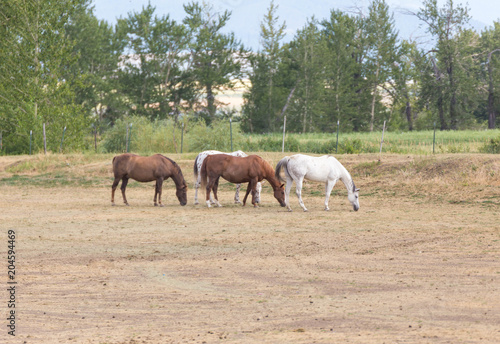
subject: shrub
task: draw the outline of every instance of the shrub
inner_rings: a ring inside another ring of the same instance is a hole
[[[488,143],[484,144],[484,146],[480,147],[479,151],[483,153],[496,154],[500,154],[500,137],[496,138],[492,138]]]

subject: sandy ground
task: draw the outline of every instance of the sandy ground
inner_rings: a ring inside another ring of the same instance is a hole
[[[376,180],[359,180],[361,211],[353,212],[342,184],[337,185],[330,201],[331,212],[324,212],[322,192],[305,192],[304,201],[310,212],[302,212],[294,194],[291,198],[294,211],[289,213],[274,200],[268,188],[264,190],[261,207],[257,209],[232,204],[233,193],[229,186],[223,187],[219,198],[225,207],[208,209],[202,205],[194,206],[192,189],[188,193],[189,204],[182,208],[175,198],[173,184],[167,182],[164,194],[165,208],[152,207],[153,187],[129,187],[127,194],[131,206],[110,206],[110,188],[0,186],[0,213],[3,243],[0,250],[4,260],[8,229],[16,230],[16,303],[16,337],[7,336],[7,320],[1,320],[0,342],[15,343],[456,343],[498,343],[500,336],[500,213],[498,204],[479,202],[450,202],[440,198],[408,197],[409,193],[378,192]],[[8,295],[5,281],[2,287],[1,319],[6,319]],[[491,195],[498,197],[498,186]]]

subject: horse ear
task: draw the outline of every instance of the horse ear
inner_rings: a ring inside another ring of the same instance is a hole
[[[284,186],[284,184],[281,184],[280,188],[283,188]]]
[[[361,189],[357,188],[356,187],[355,192],[359,192],[359,190]]]

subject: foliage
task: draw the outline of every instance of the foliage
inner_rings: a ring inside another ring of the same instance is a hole
[[[65,71],[77,63],[76,57],[72,54],[73,42],[66,39],[64,27],[70,23],[74,15],[83,7],[88,5],[87,0],[66,0],[55,2],[44,0],[35,0],[30,2],[10,1],[3,1],[1,6],[0,27],[0,100],[0,126],[3,133],[3,145],[6,152],[10,154],[28,153],[29,149],[29,132],[33,131],[33,152],[42,149],[42,126],[46,124],[47,148],[54,151],[58,150],[61,135],[65,126],[71,134],[66,141],[67,146],[75,148],[81,146],[88,121],[80,103],[75,102],[75,90],[65,79]]]
[[[496,138],[489,139],[491,140],[483,146],[481,148],[480,146],[480,151],[484,153],[495,154],[500,154],[500,137]]]

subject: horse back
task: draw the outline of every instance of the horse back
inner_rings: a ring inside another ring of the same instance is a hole
[[[115,175],[115,178],[122,178],[124,177],[131,178],[140,182],[146,182],[153,181],[161,177],[165,179],[169,177],[171,173],[167,159],[161,155],[157,154],[148,157],[144,157],[128,153],[113,158],[113,171]]]

